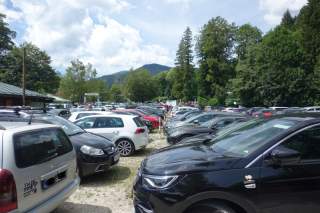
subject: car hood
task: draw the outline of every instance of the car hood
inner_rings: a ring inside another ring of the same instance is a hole
[[[142,168],[142,172],[145,174],[162,175],[184,174],[203,171],[210,171],[230,169],[234,167],[233,166],[240,158],[234,158],[223,156],[218,153],[214,152],[209,145],[203,144],[199,144],[195,145],[191,144],[181,144],[183,145],[178,145],[164,148],[157,151],[150,155],[143,163]]]
[[[88,132],[85,132],[81,133],[69,136],[69,137],[71,141],[75,146],[79,146],[86,145],[101,149],[107,148],[113,146],[113,143],[109,140],[101,136],[97,135]]]

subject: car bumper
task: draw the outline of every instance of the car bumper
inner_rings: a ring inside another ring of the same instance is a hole
[[[164,213],[162,212],[171,213],[181,213],[183,212],[182,208],[179,207],[179,203],[177,206],[173,203],[168,203],[165,201],[166,197],[166,195],[158,193],[152,193],[146,190],[140,185],[136,185],[134,188],[133,194],[134,198],[133,197],[134,211],[136,213]]]
[[[29,212],[45,213],[53,211],[55,209],[65,201],[72,193],[78,189],[80,181],[80,179],[78,178],[76,179],[64,189],[47,200],[39,205],[28,211]]]
[[[110,167],[115,165],[119,162],[120,154],[117,152],[113,154],[105,157],[91,157],[85,156],[87,157],[81,156],[79,161],[78,159],[78,164],[80,171],[81,176],[83,177],[107,171]]]
[[[133,142],[135,147],[135,150],[140,150],[146,147],[149,143],[149,138],[148,134],[146,135],[136,136],[133,138]]]

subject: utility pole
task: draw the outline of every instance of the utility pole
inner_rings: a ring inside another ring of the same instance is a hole
[[[22,104],[24,107],[26,103],[25,102],[25,85],[26,87],[25,82],[25,62],[26,52],[25,47],[23,47],[22,60],[22,88],[23,92],[22,97]]]

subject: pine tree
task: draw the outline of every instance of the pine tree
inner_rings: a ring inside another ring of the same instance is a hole
[[[293,17],[292,16],[289,10],[286,10],[286,11],[283,16],[281,23],[281,25],[287,27],[292,28],[290,27],[294,26],[295,22],[295,18]]]
[[[188,26],[184,33],[180,43],[179,46],[176,56],[176,67],[178,75],[176,80],[175,85],[173,88],[178,96],[185,101],[189,101],[192,100],[195,94],[195,78],[193,62],[192,41],[192,32],[191,30]]]

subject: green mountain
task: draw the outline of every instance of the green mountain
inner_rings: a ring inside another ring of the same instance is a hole
[[[115,83],[122,83],[123,81],[127,76],[129,72],[130,71],[121,71],[109,75],[105,75],[98,78],[99,79],[105,81],[108,86],[110,86]],[[167,71],[168,70],[172,68],[164,65],[157,64],[153,63],[155,64],[149,64],[143,65],[143,66],[136,69],[136,70],[141,69],[145,69],[149,71],[152,76],[156,75],[161,72]]]

